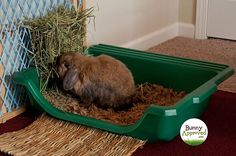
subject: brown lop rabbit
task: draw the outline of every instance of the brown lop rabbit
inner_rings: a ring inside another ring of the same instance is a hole
[[[93,103],[99,107],[106,108],[113,108],[114,110],[118,110],[130,107],[132,102],[132,98],[135,93],[135,85],[132,74],[126,66],[120,61],[111,57],[106,55],[102,55],[95,57],[89,56],[85,56],[81,54],[77,53],[67,53],[60,56],[57,61],[57,71],[59,78],[63,81],[62,85],[64,90],[70,91],[80,98],[84,104],[83,107],[89,107]]]

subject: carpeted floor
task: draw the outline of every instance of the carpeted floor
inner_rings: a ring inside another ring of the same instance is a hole
[[[236,70],[236,41],[232,41],[219,39],[215,39],[199,40],[182,37],[177,37],[175,38],[170,40],[154,47],[149,49],[148,51],[153,52],[157,52],[163,54],[181,57],[190,58],[194,59],[207,61],[224,64],[230,65],[232,67]],[[221,84],[219,85],[219,89],[221,90],[228,91],[236,93],[236,74],[235,74]]]

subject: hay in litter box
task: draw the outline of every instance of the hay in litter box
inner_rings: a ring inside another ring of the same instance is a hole
[[[30,34],[32,43],[32,52],[30,53],[30,57],[37,69],[38,73],[40,73],[40,91],[43,91],[48,88],[49,81],[54,79],[57,74],[55,68],[56,58],[60,55],[67,52],[79,52],[83,54],[86,48],[84,44],[85,40],[86,32],[86,19],[94,17],[92,14],[93,8],[82,10],[81,8],[77,10],[72,6],[71,8],[66,8],[62,5],[50,11],[45,15],[41,17],[34,19],[24,19],[24,25],[30,30]]]
[[[59,93],[55,91],[51,90],[43,93],[43,94],[48,101],[56,107],[64,111],[82,115],[82,116],[86,116],[107,121],[116,124],[123,125],[127,125],[134,124],[142,116],[145,111],[150,105],[150,104],[154,104],[164,106],[169,106],[175,104],[187,94],[183,91],[179,92],[175,91],[169,88],[164,88],[163,86],[155,84],[146,83],[142,84],[136,86],[136,94],[133,102],[134,106],[128,110],[120,111],[115,111],[111,109],[106,110],[99,108],[92,104],[89,108],[79,107],[81,102],[78,98],[74,97],[67,93]]]

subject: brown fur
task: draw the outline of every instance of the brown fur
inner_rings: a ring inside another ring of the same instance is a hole
[[[84,56],[80,54],[76,53],[68,53],[59,57],[57,71],[60,79],[63,80],[63,89],[72,91],[76,95],[78,95],[84,103],[88,106],[92,103],[94,103],[101,107],[118,109],[124,107],[130,103],[133,95],[135,94],[135,84],[131,73],[127,67],[120,61],[106,55],[101,55],[97,57],[92,57]],[[69,86],[73,83],[73,87]]]

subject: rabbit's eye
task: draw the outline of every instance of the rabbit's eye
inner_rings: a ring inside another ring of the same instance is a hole
[[[64,62],[64,66],[67,68],[70,66],[68,62]]]

